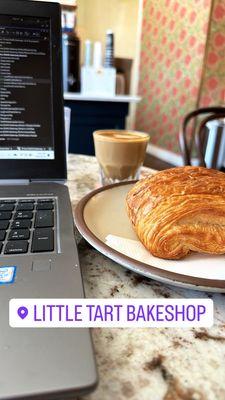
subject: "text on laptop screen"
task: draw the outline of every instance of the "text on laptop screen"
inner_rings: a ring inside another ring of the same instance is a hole
[[[50,20],[46,18],[20,17],[0,15],[0,159],[54,159],[54,149],[52,95],[51,42]]]

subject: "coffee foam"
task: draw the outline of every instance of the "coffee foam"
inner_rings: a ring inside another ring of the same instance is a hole
[[[94,132],[95,137],[97,140],[110,141],[124,142],[145,141],[149,138],[148,134],[147,134],[140,132],[129,132],[123,133],[119,131],[99,131],[95,133]]]

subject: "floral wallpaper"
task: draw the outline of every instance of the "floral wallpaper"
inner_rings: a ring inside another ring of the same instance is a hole
[[[202,79],[202,86],[200,94],[200,106],[206,106],[225,103],[225,0],[214,0],[211,19],[210,24],[210,29],[208,39],[207,49],[206,50],[204,67]]]
[[[211,5],[211,0],[144,0],[140,70],[139,93],[143,98],[137,110],[136,119],[136,129],[148,132],[151,136],[151,143],[174,152],[179,152],[178,137],[179,125],[182,117],[192,109],[197,107],[199,100],[199,94],[201,86],[202,70],[206,48],[206,42]],[[207,84],[215,85],[212,73],[209,78],[205,73]],[[216,38],[217,44],[223,41],[220,36]],[[202,102],[206,101],[205,94],[202,98]],[[213,57],[209,52],[209,62]],[[219,3],[224,0],[217,1]]]

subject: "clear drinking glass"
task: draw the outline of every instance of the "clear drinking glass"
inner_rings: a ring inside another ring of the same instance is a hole
[[[150,136],[146,133],[129,130],[98,130],[93,133],[95,152],[100,167],[101,181],[102,185],[112,184],[113,183],[136,179],[139,179],[141,166],[143,165],[147,146]]]

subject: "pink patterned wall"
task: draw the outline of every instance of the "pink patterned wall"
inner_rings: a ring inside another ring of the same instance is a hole
[[[225,103],[225,0],[214,0],[210,25],[207,47],[205,55],[205,60],[203,73],[202,80],[202,85],[200,95],[200,106],[206,106]]]
[[[139,93],[143,98],[138,108],[136,118],[136,129],[148,132],[151,136],[151,143],[174,152],[179,152],[178,139],[178,132],[181,119],[186,113],[197,107],[200,88],[208,28],[208,24],[212,0],[144,0],[142,34]]]

